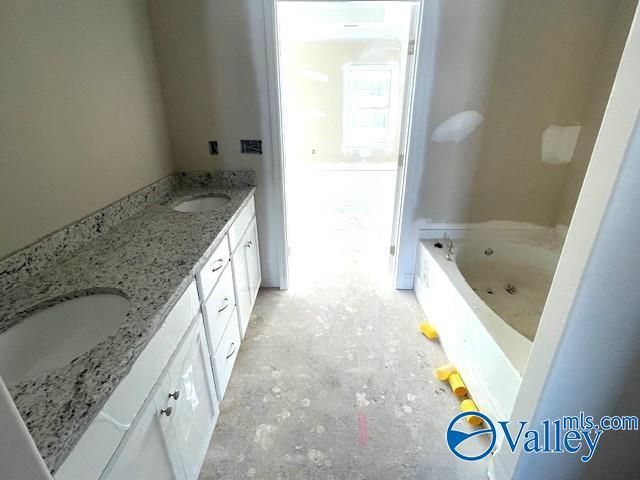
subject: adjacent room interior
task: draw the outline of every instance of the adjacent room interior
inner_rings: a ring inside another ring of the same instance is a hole
[[[279,2],[278,7],[278,44],[284,144],[285,186],[290,277],[289,289],[306,283],[329,282],[332,276],[361,272],[374,275],[391,288],[389,249],[391,245],[398,159],[406,141],[403,126],[406,122],[405,93],[411,89],[407,66],[415,57],[407,54],[415,27],[416,2]]]

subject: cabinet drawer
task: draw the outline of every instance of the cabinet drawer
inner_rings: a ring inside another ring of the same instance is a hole
[[[203,267],[197,277],[198,281],[198,286],[203,300],[207,299],[210,293],[223,272],[230,259],[230,254],[228,242],[226,236],[225,236],[218,247],[214,251],[209,259]]]
[[[233,313],[224,333],[224,335],[213,357],[212,363],[214,372],[214,376],[218,399],[221,401],[225,393],[240,346],[240,335],[236,310],[234,309]]]
[[[231,250],[233,252],[238,244],[241,240],[244,233],[251,220],[255,214],[255,207],[254,198],[252,195],[248,203],[236,219],[230,228],[228,233]]]
[[[209,341],[209,346],[211,353],[215,351],[223,335],[230,316],[236,304],[234,290],[232,270],[230,264],[224,270],[219,281],[206,301],[203,307],[207,337]]]

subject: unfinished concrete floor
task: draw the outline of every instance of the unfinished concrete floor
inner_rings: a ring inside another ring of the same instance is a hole
[[[299,202],[289,211],[292,225],[292,284],[289,291],[266,289],[261,291],[228,388],[200,478],[205,479],[467,479],[486,478],[486,464],[462,462],[451,454],[445,444],[445,430],[451,418],[458,412],[458,402],[447,387],[434,378],[433,369],[447,360],[438,344],[429,342],[417,331],[423,317],[412,292],[393,291],[386,273],[389,221],[393,204],[394,172],[310,172],[302,196],[291,195],[290,200]]]

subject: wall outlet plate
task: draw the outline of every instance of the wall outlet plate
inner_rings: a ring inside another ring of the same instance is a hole
[[[241,146],[241,153],[252,154],[262,154],[262,140],[240,140]]]
[[[215,141],[210,141],[208,142],[209,154],[212,155],[218,155],[218,142],[214,140]]]

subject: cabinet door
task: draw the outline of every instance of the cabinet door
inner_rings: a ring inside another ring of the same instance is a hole
[[[249,282],[249,277],[246,250],[246,234],[234,252],[232,258],[233,270],[236,293],[236,301],[238,313],[240,334],[243,337],[249,322],[252,304],[252,299]]]
[[[210,359],[210,355],[205,336],[202,317],[199,317],[180,348],[169,369],[169,373],[174,382],[174,390],[168,392],[175,400],[173,423],[181,457],[187,479],[197,479],[209,444],[218,415],[218,401],[216,396]]]
[[[256,221],[254,217],[247,231],[245,244],[248,277],[249,287],[251,297],[251,307],[253,307],[261,282],[261,276],[257,227]]]
[[[125,479],[154,480],[173,480],[185,478],[175,434],[172,423],[173,417],[170,409],[174,408],[168,398],[166,392],[171,386],[171,380],[166,374],[153,398],[139,414],[101,476],[100,479],[117,480]]]

